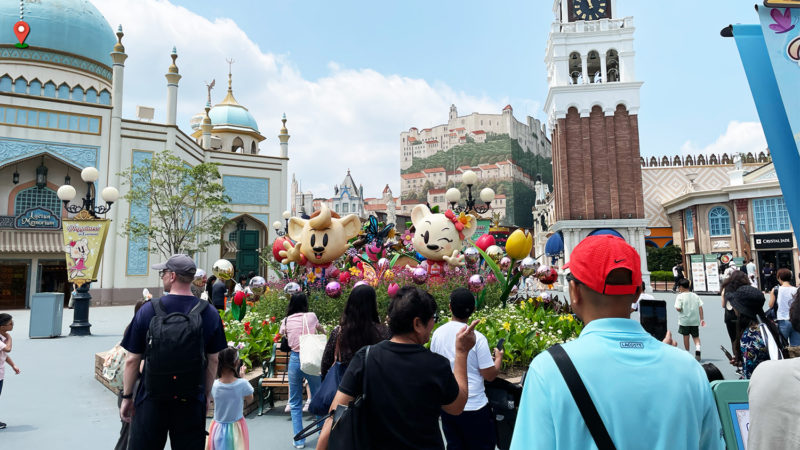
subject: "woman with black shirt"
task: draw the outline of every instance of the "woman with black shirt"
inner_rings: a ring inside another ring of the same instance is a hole
[[[367,423],[363,424],[369,432],[369,448],[386,450],[401,449],[428,449],[445,450],[438,419],[441,411],[457,416],[462,412],[468,398],[468,385],[466,365],[467,355],[475,343],[474,328],[479,320],[474,321],[459,332],[456,341],[456,353],[453,370],[448,359],[432,352],[423,346],[429,340],[435,321],[436,303],[431,295],[419,289],[410,289],[394,300],[389,313],[389,325],[393,334],[391,339],[361,349],[354,355],[342,380],[330,410],[335,410],[338,405],[347,405],[362,393],[363,379],[367,376],[365,404]],[[328,449],[332,419],[326,420],[316,449]]]
[[[321,373],[323,380],[332,365],[337,360],[346,368],[355,353],[364,346],[374,344],[391,338],[391,333],[388,327],[380,322],[378,316],[376,294],[374,289],[366,284],[353,289],[350,294],[340,320],[340,324],[332,330],[328,340],[323,354],[321,366]],[[337,344],[338,346],[338,359],[337,356]]]
[[[721,294],[722,306],[724,309],[724,320],[731,343],[734,359],[740,365],[742,361],[742,356],[740,348],[740,334],[743,330],[737,330],[738,318],[731,303],[734,293],[740,286],[750,286],[750,281],[746,273],[735,269],[730,276],[723,281],[721,288]]]

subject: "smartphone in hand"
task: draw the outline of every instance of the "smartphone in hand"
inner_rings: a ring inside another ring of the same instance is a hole
[[[498,342],[497,343],[496,348],[501,351],[503,351],[504,347],[505,338],[500,338]]]
[[[667,330],[667,319],[666,302],[663,300],[655,300],[643,299],[639,301],[640,321],[643,328],[656,339],[661,341],[665,338]]]

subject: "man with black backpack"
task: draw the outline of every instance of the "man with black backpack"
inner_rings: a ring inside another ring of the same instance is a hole
[[[207,303],[192,295],[191,286],[196,270],[195,262],[188,255],[174,255],[164,263],[153,265],[153,269],[158,270],[164,289],[168,294],[145,304],[134,317],[123,338],[121,345],[129,352],[125,362],[124,383],[120,413],[122,420],[133,423],[129,446],[135,449],[164,449],[168,433],[172,449],[202,449],[205,444],[205,417],[209,395],[217,370],[217,353],[227,347],[224,331],[218,312]],[[139,367],[143,358],[145,362],[139,389],[136,393],[132,392],[134,384],[139,375]]]

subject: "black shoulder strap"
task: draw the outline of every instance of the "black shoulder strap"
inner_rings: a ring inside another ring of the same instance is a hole
[[[547,350],[558,367],[589,430],[599,450],[614,450],[615,447],[599,414],[591,398],[574,365],[565,350],[558,343]]]
[[[363,369],[362,374],[362,399],[366,399],[367,395],[366,393],[367,385],[367,369],[368,357],[371,345],[368,345],[365,353]]]
[[[159,298],[151,300],[153,305],[154,311],[156,316],[166,316],[167,314],[161,302],[161,298]]]
[[[201,316],[203,312],[208,305],[207,301],[198,300],[197,304],[191,309],[189,314],[193,314],[195,313]]]

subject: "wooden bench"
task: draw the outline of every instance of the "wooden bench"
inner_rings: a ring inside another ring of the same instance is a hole
[[[278,350],[278,345],[273,345],[271,356],[269,360],[262,363],[262,373],[257,382],[257,396],[259,411],[258,416],[262,415],[265,411],[267,403],[270,409],[274,408],[274,403],[278,396],[288,399],[288,389],[289,385],[288,376],[288,366],[289,354]]]

